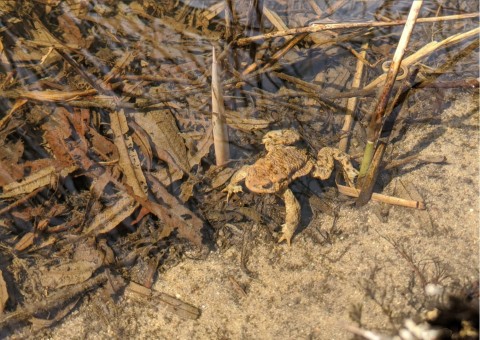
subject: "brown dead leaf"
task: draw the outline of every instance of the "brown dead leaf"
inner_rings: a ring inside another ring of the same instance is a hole
[[[22,177],[19,173],[23,173],[23,168],[19,166],[15,166],[16,165],[9,162],[4,162],[0,161],[0,186],[1,186],[19,179]],[[14,171],[9,170],[12,169],[12,165],[14,166],[16,167],[13,167]]]
[[[101,266],[103,262],[104,256],[103,252],[95,248],[95,244],[93,239],[83,242],[82,242],[77,245],[75,249],[73,261],[53,266],[47,269],[45,268],[40,270],[40,279],[43,286],[47,288],[53,288],[57,289],[68,285],[81,283],[89,279],[95,270]]]
[[[99,171],[94,171],[91,173],[86,173],[87,176],[92,177],[93,181],[90,187],[90,191],[93,198],[98,198],[103,194],[104,189],[107,185],[112,179],[117,180],[119,176],[114,175],[112,168],[108,167],[103,173],[99,173]],[[119,171],[116,172],[119,173]]]
[[[55,159],[65,164],[73,164],[74,162],[69,152],[69,148],[65,140],[71,136],[71,130],[69,122],[66,116],[68,113],[64,107],[57,107],[53,114],[49,116],[45,123],[41,125],[42,130],[44,130],[44,139],[46,140],[47,144]]]
[[[195,185],[198,181],[198,180],[192,177],[191,177],[181,184],[181,192],[179,196],[179,199],[184,203],[188,201],[193,195],[193,190]]]
[[[53,158],[66,165],[71,165],[75,162],[70,155],[69,148],[66,143],[64,139],[60,136],[61,130],[51,128],[47,128],[43,136],[46,142],[48,147],[52,154]]]
[[[211,181],[211,187],[212,189],[216,189],[223,185],[224,184],[230,179],[235,172],[236,170],[231,168],[221,167],[217,167],[216,169],[208,169],[214,172],[216,172],[214,176]]]
[[[20,158],[24,150],[24,146],[23,141],[19,140],[15,143],[7,143],[0,146],[0,186],[4,185],[13,181],[21,179],[23,176],[23,171],[24,167],[22,164],[18,164]]]
[[[173,229],[178,229],[179,237],[184,238],[196,245],[201,247],[201,242],[202,240],[200,230],[203,224],[198,218],[186,208],[180,205],[176,201],[176,206],[170,209],[141,197],[135,195],[135,199],[144,207],[159,218],[165,225],[165,229],[161,233],[166,236],[170,234]],[[181,215],[177,210],[182,210],[176,208],[183,207],[186,213]],[[167,193],[170,197],[174,197]],[[194,219],[192,222],[192,216]],[[200,224],[196,222],[200,221]]]
[[[201,230],[203,227],[203,221],[197,217],[194,213],[181,203],[178,199],[171,195],[163,185],[152,176],[148,176],[152,184],[151,189],[159,201],[163,202],[169,208],[167,208],[162,205],[144,199],[140,200],[137,199],[144,207],[148,209],[166,224],[167,227],[173,229],[178,229],[179,236],[187,239],[199,247],[202,242]]]
[[[66,167],[58,170],[54,166],[50,166],[45,168],[26,177],[20,182],[13,182],[3,186],[3,192],[0,196],[0,198],[9,198],[17,196],[23,194],[29,193],[35,190],[35,189],[49,185],[55,186],[59,175],[64,177],[77,169],[75,166]]]
[[[105,161],[110,160],[119,160],[118,150],[112,142],[99,133],[93,128],[89,128],[88,133],[91,144],[93,150],[102,157]]]
[[[84,48],[88,48],[90,44],[93,39],[84,39],[79,28],[77,26],[69,13],[64,13],[56,18],[58,18],[59,31],[62,32],[63,41],[67,42],[71,44],[75,44]]]
[[[73,108],[73,114],[70,114],[66,115],[66,116],[72,125],[74,129],[77,133],[78,137],[81,138],[84,143],[87,144],[85,140],[85,136],[88,130],[88,128],[90,120],[90,111],[86,109],[83,109]]]
[[[55,159],[66,165],[75,163],[82,169],[87,170],[95,163],[87,156],[89,145],[84,135],[86,128],[84,121],[89,119],[85,115],[85,113],[72,115],[64,108],[60,107],[55,109],[54,114],[50,115],[47,120],[42,126],[44,133],[44,138],[47,142],[47,144],[53,154]],[[73,135],[72,125],[77,133]]]
[[[169,168],[167,167],[163,167],[165,168],[160,168],[155,171],[151,171],[150,174],[152,175],[158,180],[165,186],[169,186],[174,182],[180,180],[183,176],[183,172],[179,170],[178,171],[170,172]]]
[[[265,119],[249,118],[253,114],[250,112],[239,112],[228,110],[227,109],[226,114],[227,124],[231,127],[235,129],[248,132],[265,129],[273,122]]]
[[[32,174],[50,166],[54,166],[56,168],[60,168],[62,164],[58,162],[54,159],[48,158],[42,158],[44,159],[39,159],[31,161],[26,161],[24,165],[24,168],[31,174]]]
[[[40,277],[42,285],[47,288],[60,288],[68,285],[81,283],[89,279],[93,273],[99,266],[97,263],[89,261],[74,261],[76,262],[64,263],[46,270],[40,270]]]
[[[90,234],[97,235],[107,233],[117,227],[119,223],[131,215],[138,205],[133,198],[125,194],[117,202],[100,213],[94,216],[94,218],[85,230],[86,235]]]
[[[151,139],[158,157],[164,161],[167,162],[172,172],[176,169],[181,169],[183,172],[188,174],[189,170],[189,165],[185,143],[176,124],[176,120],[175,119],[169,110],[156,110],[148,112],[145,114],[137,113],[133,116],[137,124],[145,130],[149,135]]]
[[[129,297],[158,309],[159,305],[183,318],[196,320],[200,315],[200,310],[197,308],[174,297],[164,293],[159,292],[131,281],[125,289],[125,294]]]
[[[202,158],[209,153],[210,147],[212,146],[213,142],[213,136],[212,134],[213,130],[213,126],[210,126],[205,132],[204,136],[200,142],[198,144],[197,148],[198,150],[193,157],[192,156],[189,160],[190,167],[192,167],[199,164]]]
[[[125,180],[128,185],[133,188],[135,195],[145,197],[148,189],[145,177],[142,171],[139,159],[133,144],[132,138],[126,135],[129,129],[124,112],[122,111],[111,112],[110,116],[111,128],[114,134],[114,142],[118,150],[119,156],[119,165],[125,177]]]
[[[144,156],[146,163],[146,167],[149,171],[151,168],[153,157],[153,152],[148,139],[148,135],[145,130],[138,125],[138,124],[134,122],[130,122],[129,126],[133,129],[132,137],[135,143],[140,149]]]

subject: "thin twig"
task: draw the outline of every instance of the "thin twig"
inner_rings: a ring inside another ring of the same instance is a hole
[[[283,37],[289,35],[296,35],[304,33],[314,33],[322,31],[355,28],[366,28],[375,27],[396,26],[403,25],[408,21],[404,20],[394,20],[396,21],[384,22],[369,22],[347,23],[314,24],[310,26],[290,29],[282,31],[277,31],[265,34],[249,37],[238,39],[236,43],[239,46],[243,46],[257,41],[270,39],[278,37]],[[468,19],[478,17],[480,12],[466,14],[427,18],[419,18],[416,23],[426,23],[443,21]]]

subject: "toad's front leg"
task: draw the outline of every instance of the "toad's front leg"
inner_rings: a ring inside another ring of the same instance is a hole
[[[282,235],[279,239],[278,242],[286,241],[289,246],[291,245],[291,239],[300,222],[300,205],[291,190],[288,188],[284,191],[283,197],[286,211],[285,222],[282,226]]]
[[[242,187],[238,184],[247,177],[248,173],[249,165],[245,165],[236,172],[232,177],[229,184],[226,187],[223,191],[223,192],[227,192],[227,201],[228,203],[229,199],[233,193],[242,192]]]

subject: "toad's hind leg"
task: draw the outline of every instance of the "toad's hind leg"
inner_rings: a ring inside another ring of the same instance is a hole
[[[299,225],[300,219],[300,205],[291,190],[288,188],[284,191],[283,197],[286,211],[285,222],[282,226],[282,235],[279,239],[278,242],[286,241],[289,246],[291,245],[291,240],[295,231]]]
[[[350,160],[350,156],[346,153],[338,149],[330,147],[324,147],[319,151],[317,156],[316,167],[312,173],[314,177],[324,180],[329,178],[334,168],[334,160],[336,160],[340,163],[348,181],[353,184],[358,172],[352,165]]]

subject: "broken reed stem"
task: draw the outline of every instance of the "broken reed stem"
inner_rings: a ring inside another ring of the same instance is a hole
[[[315,13],[316,15],[320,16],[324,13],[323,12],[316,2],[314,1],[316,0],[308,0],[308,2],[310,6]]]
[[[281,49],[274,54],[262,68],[259,72],[266,72],[268,68],[272,67],[275,64],[286,54],[300,42],[305,38],[307,37],[307,34],[304,34],[296,36],[293,37],[286,43],[284,45]]]
[[[221,85],[219,71],[219,66],[216,59],[215,49],[213,46],[212,67],[212,116],[213,134],[214,146],[216,161],[216,165],[222,165],[229,161],[230,156],[229,153],[229,141],[225,115],[223,92]]]
[[[425,204],[421,201],[411,200],[390,196],[385,195],[376,193],[372,193],[372,200],[375,201],[393,205],[422,210],[426,209],[425,208]],[[340,193],[352,197],[359,197],[360,193],[361,193],[358,189],[351,187],[337,184],[337,187]]]
[[[261,66],[263,68],[258,72],[262,73],[266,71],[270,67],[276,63],[289,51],[294,47],[308,35],[304,34],[302,35],[295,36],[290,39],[276,52],[274,54],[264,65],[262,61],[257,61],[249,65],[242,73],[242,77],[246,76],[250,74]]]
[[[385,115],[385,109],[396,78],[407,46],[417,18],[423,2],[423,0],[415,0],[412,4],[407,20],[389,69],[386,78],[383,90],[379,98],[367,130],[367,143],[360,169],[359,177],[365,176],[373,157],[375,145],[383,125],[383,119]]]
[[[388,22],[364,22],[352,23],[314,24],[310,26],[295,28],[281,31],[277,31],[265,34],[249,37],[239,39],[235,42],[239,46],[243,46],[253,42],[291,35],[295,35],[305,33],[314,33],[327,30],[334,30],[352,28],[367,28],[374,27],[397,26],[406,24],[406,20],[395,20]],[[476,12],[477,13],[472,13],[429,18],[419,18],[416,23],[425,23],[443,21],[468,19],[478,17],[480,13]]]
[[[341,131],[341,135],[339,143],[339,149],[346,152],[348,148],[349,136],[349,132],[352,128],[355,111],[358,100],[358,97],[350,97],[347,102],[347,108],[345,116],[344,124]],[[364,66],[364,62],[360,59],[358,59],[356,67],[356,71],[354,77],[351,87],[352,90],[359,89],[363,73]],[[365,59],[366,55],[366,51],[368,47],[368,41],[361,45],[362,51],[360,54],[361,58]]]
[[[263,73],[267,72],[289,51],[293,48],[308,35],[304,34],[302,35],[294,36],[289,40],[265,63],[259,60],[251,64],[242,72],[241,76],[244,80],[249,79],[247,77],[255,77]],[[245,83],[245,81],[240,81],[235,84],[236,88],[243,86]],[[252,73],[260,67],[261,66],[263,67],[254,73]]]

